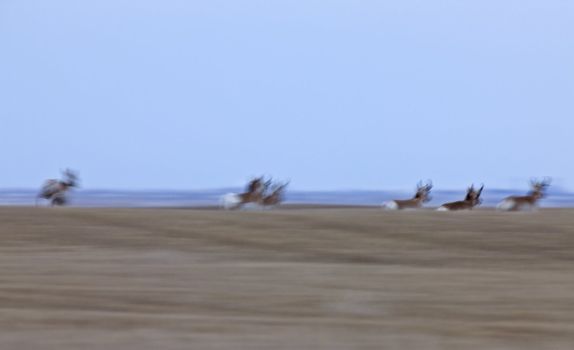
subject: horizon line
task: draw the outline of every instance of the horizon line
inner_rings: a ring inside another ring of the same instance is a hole
[[[128,188],[124,189],[120,188],[100,188],[96,187],[92,188],[77,188],[72,191],[77,192],[99,191],[118,192],[214,192],[226,190],[240,190],[244,187],[236,186],[230,186],[226,187],[194,188]],[[296,189],[289,189],[288,192],[412,192],[412,190],[402,189],[397,188],[377,189],[340,188],[336,189]],[[507,188],[501,187],[485,187],[485,190],[490,191],[520,191],[527,192],[529,189],[509,187]],[[0,187],[0,191],[38,191],[40,188],[24,187]],[[561,186],[552,186],[549,192],[561,192],[574,194],[574,192]],[[446,188],[432,190],[436,192],[447,191],[463,191],[467,188]]]

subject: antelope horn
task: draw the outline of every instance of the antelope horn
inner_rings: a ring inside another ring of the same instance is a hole
[[[484,184],[482,184],[481,187],[478,192],[477,197],[480,196],[480,195],[484,188]]]

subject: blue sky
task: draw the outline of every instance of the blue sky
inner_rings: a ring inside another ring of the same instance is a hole
[[[295,189],[411,189],[419,179],[433,178],[437,188],[461,188],[472,182],[483,182],[492,187],[525,187],[529,177],[550,175],[565,189],[574,190],[574,141],[574,2],[566,0],[386,1],[349,0],[345,1],[163,0],[109,0],[87,1],[63,0],[1,0],[0,9],[0,146],[3,151],[0,187],[37,187],[44,178],[57,176],[59,169],[69,166],[81,171],[84,188],[153,189],[194,189],[241,185],[251,175],[266,174],[290,180]]]

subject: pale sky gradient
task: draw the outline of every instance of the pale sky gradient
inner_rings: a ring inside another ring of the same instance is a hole
[[[151,189],[194,189],[241,185],[250,175],[267,174],[292,181],[293,189],[411,189],[417,180],[432,178],[438,188],[463,188],[470,182],[483,182],[492,187],[524,187],[531,176],[552,175],[563,188],[574,189],[574,0],[381,1],[377,0],[195,0],[0,0],[0,109],[1,187],[37,187],[44,178],[57,176],[59,169],[68,166],[81,171],[84,188]]]

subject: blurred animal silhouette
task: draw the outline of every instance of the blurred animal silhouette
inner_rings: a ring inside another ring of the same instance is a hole
[[[536,209],[538,201],[545,196],[546,191],[549,186],[551,182],[551,178],[547,177],[540,181],[533,179],[530,182],[532,190],[527,195],[523,196],[510,196],[506,198],[498,204],[497,209],[503,211],[514,211],[529,210],[531,211]]]
[[[454,202],[446,203],[441,206],[436,210],[441,211],[450,211],[467,210],[471,210],[476,206],[480,205],[482,201],[480,198],[480,196],[484,188],[483,184],[479,190],[475,190],[474,185],[470,185],[472,186],[467,189],[467,193],[464,200]]]
[[[388,202],[384,203],[382,207],[387,210],[417,209],[422,207],[423,203],[425,203],[431,200],[430,193],[433,186],[430,180],[424,186],[421,180],[417,185],[416,193],[412,199],[402,200],[392,200]]]
[[[49,201],[51,206],[61,206],[65,205],[68,201],[67,197],[67,193],[70,189],[78,186],[78,175],[73,170],[67,169],[62,172],[63,176],[62,180],[50,179],[45,182],[40,191],[36,199],[36,205],[39,199],[45,199]]]
[[[261,201],[265,187],[263,176],[250,180],[246,188],[245,192],[237,194],[238,193],[229,193],[223,196],[221,200],[221,206],[225,209],[237,209],[244,205],[248,203],[257,203]]]
[[[263,176],[251,180],[246,187],[245,192],[239,194],[233,193],[229,193],[223,196],[221,200],[221,206],[225,209],[231,210],[240,208],[247,204],[252,203],[262,207],[272,207],[281,203],[284,199],[285,190],[289,183],[274,183],[272,179],[265,181]]]

